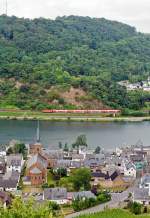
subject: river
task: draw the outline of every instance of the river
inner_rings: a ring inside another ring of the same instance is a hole
[[[59,142],[71,144],[75,141],[76,137],[81,134],[85,134],[87,136],[88,146],[91,148],[95,148],[96,146],[100,146],[105,149],[112,149],[118,146],[136,144],[140,139],[144,145],[150,145],[150,122],[146,121],[140,122],[106,122],[102,123],[94,122],[60,122],[40,121],[40,131],[41,141],[45,147],[53,148],[57,148]],[[13,139],[20,140],[26,143],[32,142],[36,140],[36,135],[37,121],[30,121],[8,120],[0,120],[0,144],[4,144],[8,142]]]

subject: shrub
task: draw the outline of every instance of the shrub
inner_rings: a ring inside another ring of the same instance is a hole
[[[138,202],[134,202],[132,203],[131,203],[130,207],[130,211],[136,215],[141,214],[141,210],[142,208],[141,204],[137,203]]]
[[[76,199],[72,202],[72,206],[74,210],[74,211],[78,211],[88,208],[92,207],[98,204],[98,203],[97,199],[93,198],[78,198]]]

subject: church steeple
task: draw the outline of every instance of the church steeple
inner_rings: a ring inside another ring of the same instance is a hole
[[[37,124],[37,139],[36,139],[39,144],[40,141],[40,124],[38,119]]]

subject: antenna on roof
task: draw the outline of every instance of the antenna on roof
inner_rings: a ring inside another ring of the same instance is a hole
[[[37,142],[40,142],[40,128],[39,119],[37,122]]]

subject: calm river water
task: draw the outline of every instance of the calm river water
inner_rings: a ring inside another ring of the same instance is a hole
[[[121,145],[130,144],[136,144],[137,141],[140,140],[142,141],[144,145],[150,145],[150,122],[110,122],[104,123],[82,122],[60,122],[40,121],[40,130],[41,140],[45,147],[54,148],[58,147],[58,142],[66,143],[70,144],[74,142],[77,136],[81,134],[86,134],[88,141],[89,147],[93,148],[99,145],[105,149],[111,149]],[[20,140],[26,143],[32,142],[36,140],[36,135],[37,121],[28,121],[0,120],[0,144],[7,143],[13,139]]]

